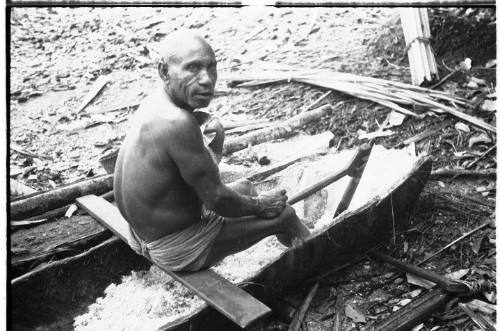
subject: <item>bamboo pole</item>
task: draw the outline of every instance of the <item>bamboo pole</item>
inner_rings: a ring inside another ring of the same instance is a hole
[[[429,43],[426,43],[426,47],[427,57],[429,58],[430,62],[430,66],[431,74],[434,76],[433,79],[438,80],[439,78],[436,62],[431,47]],[[428,39],[428,41],[431,37],[428,14],[427,8],[420,8],[420,13],[422,20],[424,37]]]
[[[426,81],[431,82],[438,78],[436,63],[429,42],[431,36],[429,26],[427,8],[402,8],[400,11],[401,22],[406,43],[406,47],[412,76],[412,84],[419,85]]]
[[[424,77],[427,81],[431,82],[431,74],[429,66],[429,62],[426,51],[426,47],[427,43],[417,39],[415,42],[419,48],[419,52],[423,65],[424,73]],[[420,14],[420,9],[415,7],[412,12],[414,19],[417,38],[425,38],[422,27],[422,22]]]
[[[415,62],[414,53],[411,51],[409,49],[407,53],[408,57],[409,63],[412,81],[413,84],[416,85],[415,78],[417,75],[416,69],[414,64]],[[404,36],[409,36],[410,34],[407,23],[406,14],[405,12],[402,8],[400,11],[400,18]],[[405,41],[406,40],[410,37],[405,37]]]

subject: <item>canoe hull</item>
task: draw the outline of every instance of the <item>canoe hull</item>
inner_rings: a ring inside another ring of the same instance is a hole
[[[391,241],[395,230],[406,228],[415,203],[428,178],[432,166],[430,160],[421,159],[409,174],[404,178],[385,196],[369,202],[357,210],[340,215],[326,230],[314,236],[299,247],[287,250],[273,262],[265,267],[243,286],[247,291],[266,304],[273,308],[273,299],[287,288],[293,287],[310,278],[353,260],[355,256],[360,255],[372,248]],[[131,270],[144,269],[151,265],[145,259],[137,255],[126,245],[115,239],[111,239],[80,255],[56,262],[39,271],[35,271],[14,280],[11,287],[12,291],[11,314],[14,330],[21,330],[25,327],[31,328],[52,325],[51,329],[56,329],[52,323],[62,323],[70,326],[74,317],[84,312],[85,307],[94,302],[96,298],[103,295],[104,290],[110,283],[119,281],[120,277]],[[212,308],[205,305],[192,313],[161,328],[161,330],[230,330],[239,328]],[[64,315],[63,319],[57,317]]]

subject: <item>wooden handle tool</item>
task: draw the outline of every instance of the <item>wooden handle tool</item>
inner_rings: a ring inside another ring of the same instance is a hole
[[[343,177],[357,172],[360,166],[362,166],[366,163],[365,159],[366,159],[370,152],[372,147],[368,144],[364,144],[359,147],[351,161],[342,169],[336,173],[311,186],[296,194],[291,197],[288,201],[289,204],[294,204],[329,185]]]

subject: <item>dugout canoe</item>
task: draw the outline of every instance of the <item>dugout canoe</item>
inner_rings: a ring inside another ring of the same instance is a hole
[[[378,245],[390,242],[394,229],[405,229],[408,225],[408,220],[419,194],[427,181],[432,167],[430,159],[421,158],[416,161],[408,172],[391,185],[391,189],[384,194],[366,202],[363,206],[339,215],[328,227],[312,236],[301,246],[287,250],[276,259],[264,267],[253,277],[243,282],[241,286],[258,299],[272,308],[275,306],[273,299],[287,288],[296,286],[310,278],[353,260],[357,256]],[[142,270],[150,267],[150,262],[135,253],[124,243],[117,238],[112,238],[81,254],[51,263],[38,270],[33,271],[11,281],[9,311],[12,330],[67,330],[72,328],[74,317],[84,313],[87,307],[103,294],[104,290],[109,284],[119,282],[122,276],[133,270]],[[226,330],[237,329],[237,326],[209,306],[204,305],[189,314],[163,326],[160,330]]]

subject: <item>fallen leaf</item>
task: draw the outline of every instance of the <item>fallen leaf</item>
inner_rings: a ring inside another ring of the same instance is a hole
[[[471,79],[469,79],[480,86],[484,86],[486,85],[486,81],[484,79],[480,79],[475,77],[471,77]]]
[[[467,58],[463,60],[465,61],[461,61],[459,65],[460,69],[463,70],[468,71],[472,68],[471,67],[472,62],[470,58]]]
[[[354,305],[350,303],[345,306],[345,315],[355,322],[358,323],[366,323],[366,318],[364,314]]]
[[[493,140],[485,133],[482,133],[475,135],[470,138],[468,144],[469,148],[476,144],[481,143],[489,143]]]
[[[488,63],[485,64],[485,68],[491,68],[495,66],[496,66],[496,61],[497,63],[496,59],[492,59],[486,62]]]
[[[316,27],[313,28],[313,30],[312,28],[308,34],[309,35],[313,34],[319,31],[320,29],[320,27],[318,26]]]
[[[480,235],[473,243],[472,247],[471,248],[472,250],[476,255],[480,253],[479,252],[481,248],[482,243],[485,237],[485,235]]]
[[[424,328],[424,324],[422,323],[418,325],[414,327],[413,327],[411,331],[419,331]]]
[[[455,280],[459,280],[466,276],[469,273],[470,269],[459,269],[459,270],[452,272],[446,274],[445,277]]]
[[[468,125],[462,122],[458,122],[455,124],[455,128],[459,131],[465,132],[468,133],[470,132],[470,129]]]
[[[485,100],[481,105],[480,109],[484,111],[492,112],[496,111],[497,107],[496,106],[496,101],[492,100]]]
[[[477,82],[471,80],[467,83],[466,87],[470,88],[471,89],[475,89],[479,88],[479,86]]]
[[[491,303],[495,304],[496,302],[496,292],[494,291],[490,291],[492,292],[482,292],[486,299]]]
[[[384,128],[388,128],[395,127],[401,125],[404,121],[406,117],[406,115],[399,112],[393,111],[391,111],[388,115],[385,122],[386,122],[386,124]]]
[[[414,298],[420,295],[422,291],[422,289],[417,289],[407,293],[407,295],[411,297],[412,298]]]
[[[12,178],[17,177],[19,175],[23,173],[23,171],[18,167],[11,167],[9,175]]]
[[[78,210],[78,206],[75,204],[71,204],[67,210],[65,214],[66,219],[67,218],[69,218]]]
[[[408,298],[406,299],[404,299],[399,302],[399,305],[404,306],[405,306],[411,302],[412,300]]]

